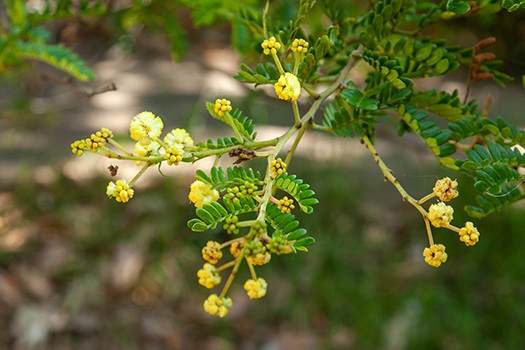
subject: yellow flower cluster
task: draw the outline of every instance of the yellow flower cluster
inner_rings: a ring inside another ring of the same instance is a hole
[[[260,278],[256,280],[250,279],[245,282],[244,287],[250,299],[258,299],[263,297],[266,295],[267,287],[267,283],[264,279]]]
[[[434,267],[439,267],[442,263],[446,262],[448,256],[445,252],[445,246],[441,244],[433,244],[429,248],[425,248],[423,254],[426,263]]]
[[[272,160],[270,163],[270,170],[269,168],[270,176],[273,180],[274,179],[278,176],[286,172],[287,164],[280,158],[279,158]]]
[[[234,241],[231,245],[229,250],[230,250],[231,255],[235,258],[237,258],[239,257],[241,253],[243,248],[243,244],[239,241]]]
[[[197,180],[191,184],[190,188],[190,192],[188,197],[190,201],[194,203],[195,207],[200,208],[205,204],[210,204],[208,203],[214,202],[218,200],[220,195],[218,191],[211,188],[211,185],[205,183],[199,180]]]
[[[202,249],[202,255],[204,259],[205,260],[212,264],[216,264],[222,257],[221,244],[215,241],[208,241],[206,246]]]
[[[85,142],[88,150],[95,152],[101,147],[105,146],[107,144],[107,140],[113,137],[113,135],[112,131],[106,128],[101,128],[101,130],[91,134],[89,138],[85,139]]]
[[[232,110],[231,101],[228,100],[223,98],[224,99],[216,99],[215,103],[214,110],[219,116],[223,116],[226,113]]]
[[[115,184],[112,180],[108,185],[106,192],[109,198],[115,198],[117,202],[127,203],[133,196],[134,190],[130,186],[125,179],[121,180],[117,180]]]
[[[272,36],[268,39],[263,41],[261,45],[262,48],[265,55],[269,55],[270,53],[275,54],[276,54],[279,49],[280,51],[281,45],[280,43],[276,41],[276,38]]]
[[[445,227],[449,225],[453,218],[453,213],[454,211],[452,207],[447,205],[443,202],[439,202],[430,206],[428,214],[428,218],[433,226],[438,228],[441,227]]]
[[[199,284],[209,289],[210,289],[221,283],[221,277],[217,271],[216,267],[208,263],[205,263],[202,269],[200,269],[197,273],[199,280]]]
[[[271,259],[271,254],[267,253],[260,253],[254,256],[248,256],[246,257],[247,261],[253,265],[263,265],[268,263]]]
[[[171,147],[176,146],[183,149],[183,148],[193,146],[194,142],[189,133],[185,129],[177,128],[171,131],[165,136],[163,140],[165,144]]]
[[[434,185],[433,190],[434,195],[444,202],[448,202],[453,199],[457,197],[459,193],[457,189],[459,183],[455,180],[451,180],[448,176],[444,178],[436,181],[435,187]]]
[[[308,49],[309,43],[303,39],[296,39],[292,42],[291,49],[293,52],[302,53],[306,53]]]
[[[300,95],[301,91],[301,86],[297,77],[291,73],[287,72],[282,74],[278,80],[274,85],[275,91],[278,97],[283,100],[288,101],[286,100],[296,101]]]
[[[282,213],[291,213],[291,209],[292,211],[295,207],[293,204],[293,199],[288,199],[288,197],[286,196],[279,200],[278,209],[280,209]]]
[[[161,118],[148,111],[145,111],[135,115],[130,124],[130,137],[134,140],[144,145],[150,143],[158,138],[162,132],[164,126]]]
[[[479,240],[480,233],[479,232],[472,222],[466,222],[465,227],[461,228],[459,231],[460,240],[466,244],[468,246],[472,246],[476,244]]]
[[[211,315],[215,315],[222,318],[227,315],[228,309],[232,307],[232,302],[231,298],[227,298],[223,297],[221,298],[215,294],[211,294],[208,298],[204,303],[204,310]]]
[[[76,154],[79,156],[81,156],[83,154],[84,150],[86,147],[86,143],[84,139],[80,140],[77,140],[72,143],[71,142],[72,153]]]

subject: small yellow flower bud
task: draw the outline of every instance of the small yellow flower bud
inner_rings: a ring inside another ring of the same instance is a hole
[[[270,170],[269,168],[271,178],[274,179],[278,176],[286,172],[287,164],[280,158],[279,158],[272,160],[270,163]]]
[[[275,36],[274,38],[273,36],[268,39],[263,41],[262,45],[261,46],[265,55],[276,54],[279,49],[280,51],[281,45],[280,43],[276,41]]]
[[[288,199],[288,197],[286,196],[280,200],[279,201],[278,207],[281,211],[283,213],[291,213],[291,209],[292,211],[295,207],[293,204],[293,199]]]
[[[303,39],[296,39],[292,42],[291,49],[294,52],[301,53],[305,53],[307,52],[309,43]]]
[[[224,99],[217,99],[215,102],[214,110],[219,116],[223,116],[226,113],[232,110],[231,101],[228,100],[223,98]]]
[[[461,228],[459,232],[460,240],[466,244],[468,246],[472,246],[476,244],[479,240],[480,233],[479,232],[472,222],[466,222],[465,227]]]
[[[114,198],[118,202],[126,203],[133,197],[134,191],[129,185],[125,179],[117,180],[115,184],[112,180],[108,185],[106,192],[109,198]]]

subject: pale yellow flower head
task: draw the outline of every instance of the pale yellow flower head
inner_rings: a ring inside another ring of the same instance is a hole
[[[227,298],[225,297],[221,298],[215,294],[211,294],[208,298],[204,303],[204,310],[211,315],[215,315],[222,318],[227,315],[228,309],[232,307],[232,302],[231,298]]]
[[[211,185],[205,183],[199,180],[197,180],[191,184],[190,189],[189,197],[190,201],[194,203],[195,207],[200,208],[205,204],[209,204],[209,203],[217,201],[219,198],[219,192],[216,190],[212,190]]]
[[[461,228],[459,232],[460,240],[466,244],[468,246],[472,246],[476,244],[479,240],[480,233],[479,232],[472,222],[466,222],[465,227]]]
[[[202,269],[200,269],[197,273],[199,280],[199,284],[209,289],[210,289],[221,283],[221,277],[217,271],[216,267],[208,263],[205,263]]]
[[[211,264],[215,264],[221,259],[223,254],[222,255],[221,247],[220,243],[215,241],[208,241],[206,246],[202,249],[202,254],[203,258]]]
[[[438,267],[447,260],[448,256],[445,252],[445,246],[441,244],[433,244],[429,248],[425,248],[423,254],[426,263],[434,267]]]
[[[459,195],[457,188],[459,183],[455,180],[451,180],[448,176],[444,178],[436,181],[435,187],[434,185],[433,190],[434,195],[444,202],[447,202],[455,198]]]
[[[260,278],[256,280],[250,279],[245,282],[244,287],[250,299],[257,299],[261,298],[265,296],[267,291],[267,283],[264,279]]]
[[[171,147],[176,146],[182,146],[182,148],[190,146],[193,146],[194,142],[189,133],[184,129],[180,128],[178,128],[171,130],[164,138],[164,143],[169,146]]]
[[[153,140],[159,137],[162,132],[163,126],[164,126],[161,118],[148,111],[146,111],[138,114],[133,118],[130,124],[130,136],[133,140],[138,141],[145,145],[149,143]]]
[[[282,75],[274,86],[276,93],[279,98],[283,100],[287,100],[296,101],[300,95],[301,91],[301,86],[297,77],[291,73],[287,72]]]
[[[267,253],[261,254],[263,253],[258,253],[256,256],[252,257],[253,256],[248,256],[246,257],[247,261],[253,265],[264,265],[268,263],[271,259],[271,254]]]
[[[433,226],[438,228],[441,227],[445,227],[449,225],[453,218],[453,213],[454,211],[452,207],[447,205],[443,202],[439,202],[430,206],[428,214],[428,218]]]

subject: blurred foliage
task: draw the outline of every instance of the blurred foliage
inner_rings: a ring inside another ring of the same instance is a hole
[[[206,291],[195,291],[195,267],[200,264],[199,251],[210,235],[190,233],[184,223],[193,216],[185,201],[177,201],[174,194],[187,193],[187,187],[178,185],[175,179],[158,182],[135,201],[126,206],[100,199],[98,188],[105,185],[105,178],[79,183],[61,176],[47,185],[20,180],[8,202],[3,191],[2,216],[16,209],[23,218],[11,227],[3,227],[3,234],[25,227],[29,232],[23,244],[15,249],[2,249],[0,277],[4,284],[8,279],[14,291],[2,295],[2,308],[9,306],[19,314],[26,307],[49,304],[47,316],[33,322],[52,323],[53,315],[69,315],[66,322],[50,328],[41,349],[98,348],[172,348],[257,348],[280,345],[287,333],[312,337],[303,349],[422,349],[500,349],[519,348],[524,342],[525,312],[522,301],[525,295],[522,283],[525,276],[524,236],[520,233],[525,221],[520,208],[510,208],[483,222],[483,240],[471,251],[452,243],[458,238],[444,229],[435,232],[450,249],[451,261],[437,270],[429,270],[420,259],[421,248],[425,246],[420,225],[411,225],[418,218],[408,205],[395,205],[397,194],[385,184],[377,186],[369,178],[381,176],[358,163],[334,167],[330,163],[312,168],[300,161],[295,165],[314,187],[321,202],[316,218],[305,217],[303,223],[319,238],[309,254],[292,259],[276,257],[273,268],[260,267],[271,285],[266,300],[248,303],[246,295],[236,295],[237,307],[226,320],[209,322],[204,313],[196,312]],[[30,340],[29,334],[19,333],[19,338],[3,333],[0,344],[14,349],[21,339]],[[355,180],[341,188],[349,173]],[[18,315],[15,322],[20,327],[27,326]],[[289,348],[299,348],[301,341],[296,339]],[[34,273],[23,275],[24,267]],[[247,274],[247,269],[240,269],[241,276]],[[133,273],[137,260],[140,268]],[[376,205],[380,197],[384,204]]]

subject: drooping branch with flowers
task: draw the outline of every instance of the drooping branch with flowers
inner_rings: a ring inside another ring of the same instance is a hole
[[[384,175],[406,201],[422,215],[429,243],[421,254],[425,262],[437,268],[448,259],[445,246],[434,242],[431,227],[445,228],[458,234],[459,240],[469,247],[479,242],[479,232],[470,220],[461,228],[451,225],[454,209],[447,203],[458,196],[458,182],[447,177],[437,181],[429,195],[417,200],[406,191],[374,147],[375,131],[379,118],[394,118],[398,120],[400,134],[411,132],[417,134],[444,166],[470,175],[476,179],[475,187],[482,192],[477,199],[478,205],[465,208],[472,217],[481,218],[504,206],[525,198],[522,186],[524,177],[516,169],[525,166],[525,156],[514,149],[514,145],[525,145],[525,133],[499,118],[494,121],[478,108],[474,100],[461,102],[457,91],[418,90],[412,79],[445,75],[463,66],[472,67],[473,48],[463,49],[440,40],[422,37],[418,31],[408,31],[416,22],[420,29],[443,20],[476,14],[466,2],[450,1],[419,10],[413,0],[384,0],[373,3],[373,10],[357,18],[345,17],[328,3],[316,4],[302,0],[296,21],[286,25],[266,22],[269,6],[261,13],[247,11],[237,15],[251,25],[252,37],[258,40],[264,62],[252,68],[244,63],[235,78],[245,83],[259,85],[272,84],[277,97],[291,104],[290,126],[286,132],[267,140],[256,140],[255,122],[233,106],[225,96],[219,96],[214,103],[208,102],[206,106],[211,116],[225,123],[231,130],[232,136],[196,143],[185,129],[173,129],[162,138],[163,120],[151,112],[140,112],[130,122],[130,137],[135,143],[134,150],[128,150],[115,140],[111,131],[104,127],[87,138],[71,143],[72,151],[80,156],[87,152],[114,159],[134,162],[140,169],[132,180],[120,179],[107,185],[106,195],[124,204],[135,196],[133,186],[148,169],[163,164],[178,166],[210,157],[231,156],[234,160],[229,168],[214,167],[196,171],[196,179],[191,185],[188,198],[196,207],[196,217],[188,222],[189,229],[198,232],[223,229],[232,238],[225,242],[209,241],[202,250],[204,264],[197,274],[199,284],[210,290],[222,284],[220,293],[212,293],[204,303],[204,311],[224,318],[233,302],[228,295],[238,271],[244,263],[249,268],[251,278],[244,282],[244,288],[251,299],[264,298],[268,288],[266,281],[257,275],[256,266],[267,264],[273,256],[307,251],[314,240],[296,217],[297,213],[311,214],[318,201],[309,185],[289,170],[296,149],[307,129],[348,137],[359,137]],[[318,6],[333,23],[322,33],[306,35],[306,17]],[[501,83],[509,79],[486,60],[477,60],[475,68]],[[367,79],[361,86],[348,78],[350,70],[366,69]],[[266,169],[261,173],[248,166],[254,158],[266,158]],[[444,120],[447,126],[439,126],[430,115]],[[439,200],[426,209],[422,206],[435,197]],[[286,155],[283,149],[289,142],[291,146]],[[299,103],[306,107],[303,114],[299,108]],[[474,136],[476,143],[466,144]]]

